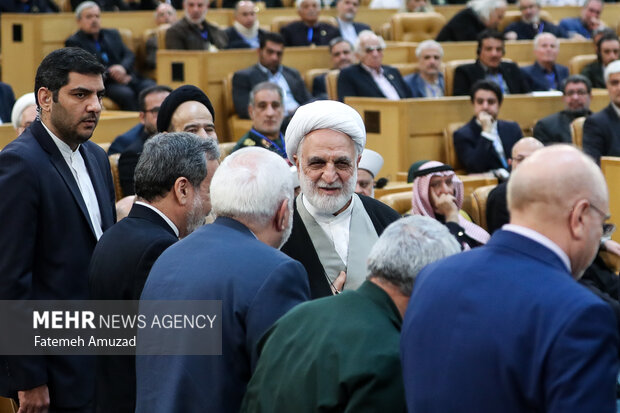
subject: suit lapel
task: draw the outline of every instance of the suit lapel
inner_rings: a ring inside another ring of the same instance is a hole
[[[80,145],[80,152],[85,162],[86,168],[90,177],[96,195],[101,216],[102,225],[102,229],[105,229],[113,224],[113,217],[110,212],[109,208],[105,208],[107,198],[109,202],[109,192],[107,192],[105,183],[96,159],[91,150],[87,148],[87,144]]]
[[[374,80],[374,79],[370,73],[359,64],[358,66],[358,70],[366,79],[366,84],[373,88],[375,92],[375,95],[381,97],[385,97],[385,96]]]

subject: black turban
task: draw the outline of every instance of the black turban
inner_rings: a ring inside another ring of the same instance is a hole
[[[160,107],[157,119],[157,126],[158,132],[168,131],[173,114],[178,107],[183,103],[189,101],[196,101],[201,103],[208,109],[215,122],[215,116],[213,107],[209,99],[204,92],[195,86],[191,85],[185,85],[176,89],[169,94],[162,103]]]

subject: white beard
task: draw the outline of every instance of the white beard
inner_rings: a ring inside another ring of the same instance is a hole
[[[355,190],[357,179],[357,169],[355,169],[353,175],[344,184],[340,183],[329,185],[321,180],[315,183],[310,180],[304,173],[300,173],[300,183],[301,191],[308,200],[319,212],[327,214],[334,214],[344,207],[351,198]],[[331,188],[341,188],[339,194],[335,195],[321,195],[317,187]]]

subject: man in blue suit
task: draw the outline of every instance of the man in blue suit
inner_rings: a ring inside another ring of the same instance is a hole
[[[412,97],[417,98],[427,97],[432,98],[442,97],[445,93],[445,86],[444,77],[441,71],[442,58],[444,54],[443,49],[439,43],[433,40],[425,40],[419,44],[416,50],[419,66],[418,72],[406,76],[404,80],[411,91]]]
[[[618,371],[618,332],[615,317],[609,305],[576,282],[595,257],[602,236],[611,232],[605,221],[608,217],[608,195],[604,177],[594,162],[576,148],[566,145],[556,145],[535,151],[513,174],[508,185],[508,202],[511,218],[510,224],[497,231],[485,246],[429,265],[418,276],[402,327],[401,348],[406,397],[409,411],[504,413],[531,411],[546,412],[616,412],[616,378]]]
[[[144,287],[141,300],[169,299],[174,300],[222,300],[222,356],[138,356],[136,360],[137,384],[137,412],[237,412],[248,383],[257,361],[257,343],[265,331],[280,317],[293,307],[309,298],[309,288],[306,273],[302,265],[277,250],[286,240],[290,234],[293,212],[293,182],[288,166],[280,156],[263,148],[242,148],[228,156],[216,172],[211,184],[212,210],[218,217],[213,224],[204,226],[166,250],[155,263]]]
[[[98,122],[104,90],[103,74],[104,68],[91,53],[75,48],[65,48],[54,51],[44,58],[37,71],[35,82],[35,94],[40,116],[23,134],[0,152],[0,191],[4,199],[0,206],[0,214],[3,218],[3,228],[0,234],[0,300],[36,300],[40,299],[79,300],[89,299],[87,270],[92,252],[103,232],[115,222],[114,192],[109,164],[105,152],[89,140]],[[58,411],[85,412],[90,411],[94,389],[94,357],[56,356],[23,357],[0,357],[0,396],[19,398],[21,411]]]
[[[492,171],[501,179],[506,179],[508,175],[508,166],[507,159],[511,153],[512,147],[522,136],[520,126],[514,122],[498,120],[498,114],[503,99],[503,95],[499,87],[493,81],[481,80],[473,85],[470,97],[474,111],[474,117],[462,127],[454,132],[453,140],[456,153],[459,160],[465,167],[468,173],[474,173]]]
[[[521,69],[532,91],[561,90],[564,81],[569,75],[569,71],[567,67],[556,63],[560,45],[558,40],[552,33],[541,33],[534,38],[534,53],[536,60],[532,65],[524,67]]]
[[[146,143],[135,171],[135,182],[137,199],[128,216],[110,228],[102,237],[94,250],[89,272],[89,281],[91,297],[98,300],[138,300],[151,267],[164,250],[202,225],[211,208],[209,193],[210,182],[217,167],[220,154],[215,140],[202,138],[183,131],[156,135]],[[95,400],[96,412],[131,413],[135,412],[135,358],[131,356],[98,356]]]
[[[383,51],[386,47],[385,41],[371,31],[364,31],[359,34],[358,40],[355,46],[355,51],[360,63],[341,70],[338,79],[338,99],[342,102],[346,96],[376,97],[396,100],[412,97],[411,92],[405,83],[399,71],[393,67],[382,65]]]

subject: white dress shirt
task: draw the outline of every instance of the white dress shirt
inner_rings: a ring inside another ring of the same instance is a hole
[[[175,224],[162,212],[155,207],[147,203],[140,201],[136,201],[135,204],[141,205],[150,209],[157,213],[173,230],[178,239],[179,236],[179,231]]]
[[[377,71],[361,63],[361,65],[364,69],[370,73],[373,79],[386,98],[392,100],[400,100],[400,96],[394,87],[389,81],[384,74],[384,71],[382,67]]]

